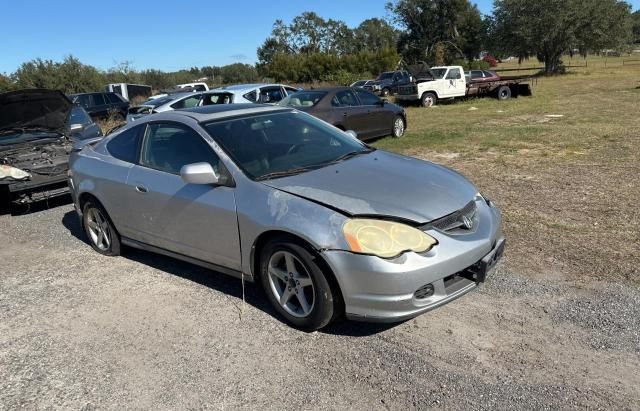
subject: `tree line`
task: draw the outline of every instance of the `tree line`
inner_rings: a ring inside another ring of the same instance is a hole
[[[273,80],[300,83],[323,81],[345,85],[358,78],[372,78],[381,72],[395,68],[401,60],[406,63],[425,62],[430,65],[457,64],[473,67],[481,52],[488,52],[498,58],[513,56],[521,60],[535,57],[545,65],[545,73],[555,73],[563,71],[562,57],[566,55],[597,53],[605,49],[623,50],[640,42],[640,12],[631,13],[631,5],[619,0],[495,0],[492,14],[484,15],[468,0],[395,0],[387,3],[388,19],[374,18],[365,20],[355,28],[349,28],[344,21],[323,18],[312,11],[303,13],[288,23],[276,19],[271,32],[257,50],[257,63],[253,65],[239,63],[223,66],[194,67],[174,72],[165,72],[153,69],[135,70],[128,61],[106,70],[101,70],[81,62],[73,56],[68,56],[61,62],[37,59],[22,64],[15,72],[8,75],[0,74],[0,90],[37,87],[61,89],[69,93],[101,90],[105,84],[122,82],[148,84],[158,90],[206,77],[209,84],[226,84]]]

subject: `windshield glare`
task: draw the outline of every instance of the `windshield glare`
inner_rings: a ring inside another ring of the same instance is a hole
[[[327,93],[318,91],[301,91],[288,96],[282,100],[276,105],[287,107],[294,107],[298,108],[303,107],[311,107],[316,105]]]
[[[445,68],[437,68],[435,69],[431,69],[431,73],[433,74],[434,79],[443,79],[447,71],[447,69]]]
[[[293,111],[288,111],[271,114],[253,115],[235,119],[210,122],[203,125],[206,130],[222,147],[240,168],[251,178],[259,179],[273,173],[293,172],[298,169],[310,169],[323,167],[352,152],[366,152],[370,150],[363,143],[332,126],[307,114]]]

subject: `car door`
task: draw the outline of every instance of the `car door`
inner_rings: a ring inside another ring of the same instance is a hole
[[[99,117],[107,117],[109,113],[109,107],[108,103],[105,99],[103,93],[93,93],[91,96],[92,101],[92,105],[91,110],[93,115]]]
[[[365,135],[368,127],[367,120],[367,109],[361,106],[355,94],[349,89],[337,91],[331,101],[332,110],[334,114],[332,117],[336,120],[333,125],[341,126],[346,130],[352,130],[361,135]]]
[[[462,96],[466,93],[465,87],[465,83],[462,77],[462,73],[460,68],[455,67],[449,69],[445,77],[445,87],[446,93],[445,97],[457,97]]]
[[[393,112],[384,106],[383,100],[371,93],[365,90],[359,89],[354,89],[355,92],[359,100],[362,107],[366,109],[366,129],[363,138],[368,138],[377,137],[390,134],[393,122]]]
[[[163,249],[240,271],[240,249],[234,190],[230,187],[219,185],[203,185],[186,183],[179,175],[183,165],[207,161],[219,175],[227,172],[212,148],[203,136],[187,125],[174,122],[154,122],[148,124],[141,146],[139,163],[132,168],[127,179],[128,190],[136,200],[129,202],[131,218],[136,223],[136,230],[141,241]]]

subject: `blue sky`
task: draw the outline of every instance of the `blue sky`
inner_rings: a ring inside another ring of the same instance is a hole
[[[222,65],[237,62],[254,63],[256,49],[270,33],[274,20],[279,18],[287,22],[304,11],[314,11],[323,17],[343,20],[351,27],[357,26],[362,20],[373,17],[386,17],[385,0],[240,0],[234,2],[205,0],[176,1],[154,0],[149,1],[9,0],[0,0],[3,20],[0,26],[0,72],[11,73],[23,62],[37,58],[59,60],[71,53],[85,63],[105,70],[123,61],[130,61],[136,69],[155,68],[167,71],[172,71],[193,66]],[[481,12],[490,13],[492,6],[492,0],[475,0]],[[640,8],[640,0],[632,0],[633,10]]]

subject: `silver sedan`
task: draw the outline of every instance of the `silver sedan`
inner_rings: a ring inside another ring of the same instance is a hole
[[[118,255],[124,245],[164,254],[262,285],[273,307],[292,325],[308,330],[321,328],[344,314],[351,319],[374,321],[402,321],[449,302],[478,286],[493,269],[504,249],[499,210],[460,174],[436,164],[371,148],[349,134],[295,109],[248,104],[210,106],[145,116],[95,144],[86,146],[71,155],[69,180],[74,202],[91,246],[102,255]]]

